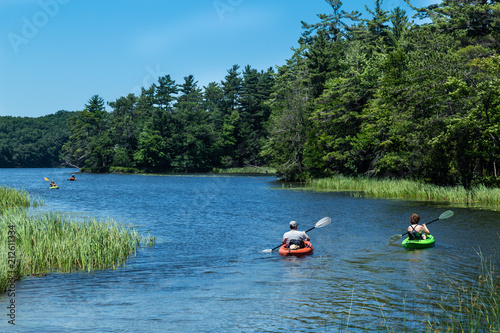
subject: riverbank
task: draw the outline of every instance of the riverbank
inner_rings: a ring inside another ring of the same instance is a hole
[[[245,167],[239,168],[215,168],[209,173],[218,174],[263,174],[272,175],[276,173],[276,170],[272,168],[249,165]],[[110,173],[141,174],[149,174],[145,171],[134,168],[112,167],[109,171]],[[178,174],[177,172],[173,174]]]
[[[125,263],[131,255],[135,255],[139,245],[146,246],[152,246],[156,240],[150,236],[145,237],[140,235],[132,228],[111,220],[102,221],[93,219],[80,219],[70,218],[59,213],[49,213],[38,215],[31,215],[25,210],[18,208],[12,208],[12,200],[0,201],[0,290],[4,291],[8,289],[12,282],[29,275],[42,276],[54,271],[67,273],[77,270],[89,270],[115,268]],[[14,190],[9,190],[10,195],[14,197],[21,196],[25,199],[16,198],[13,202],[18,202],[20,207],[24,207],[30,199],[27,193]],[[8,202],[8,206],[2,205]]]
[[[408,180],[378,179],[364,177],[354,178],[339,176],[329,178],[315,179],[306,183],[303,188],[307,190],[322,191],[350,191],[366,196],[381,198],[395,198],[444,202],[469,205],[480,205],[493,206],[500,205],[500,189],[496,188],[491,189],[481,185],[473,188],[468,191],[461,186],[449,187],[440,186]]]

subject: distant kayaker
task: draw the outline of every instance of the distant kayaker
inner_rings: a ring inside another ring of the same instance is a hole
[[[51,187],[56,187],[57,185],[54,181],[53,179],[49,185]]]
[[[291,230],[285,233],[284,233],[283,237],[282,242],[288,246],[291,247],[303,248],[304,246],[304,241],[309,241],[310,239],[306,232],[297,230],[298,224],[296,221],[292,221],[288,224]]]
[[[411,225],[409,226],[408,227],[408,234],[410,239],[426,239],[430,232],[426,226],[425,224],[419,225],[420,218],[418,214],[417,216],[415,213],[411,215],[410,220]]]
[[[75,181],[76,179],[74,174],[68,179],[71,181]]]

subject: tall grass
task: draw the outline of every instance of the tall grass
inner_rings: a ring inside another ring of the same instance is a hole
[[[7,210],[0,218],[0,273],[11,269],[7,268],[6,250],[8,246],[8,230],[15,230],[15,244],[16,264],[20,265],[14,270],[17,276],[44,274],[51,271],[66,272],[71,272],[75,270],[86,270],[90,271],[95,269],[114,268],[125,263],[130,255],[136,255],[137,245],[151,246],[154,242],[154,237],[142,237],[132,228],[128,228],[112,220],[100,221],[93,219],[80,220],[72,219],[60,214],[52,213],[36,216],[30,216],[26,211],[16,210]],[[5,284],[5,277],[3,273],[1,279]]]
[[[31,215],[23,208],[41,204],[40,200],[31,198],[26,192],[0,187],[0,291],[6,290],[11,283],[23,276],[45,274],[52,271],[65,272],[111,268],[115,268],[125,263],[131,255],[135,255],[139,245],[152,246],[156,238],[149,236],[145,237],[140,235],[132,228],[111,220],[104,221],[88,218],[83,220],[68,217],[59,213],[47,213],[39,215]]]
[[[5,209],[19,207],[23,207],[38,206],[42,204],[42,200],[39,198],[30,196],[30,194],[25,191],[21,191],[14,189],[6,187],[0,187],[0,213]]]
[[[500,332],[500,275],[495,271],[495,267],[492,263],[491,259],[486,259],[479,253],[481,261],[481,273],[473,284],[462,284],[452,283],[452,288],[455,292],[453,306],[445,306],[440,304],[439,307],[443,310],[444,315],[436,321],[435,327],[443,327],[450,332]]]
[[[500,188],[489,189],[484,186],[478,186],[468,191],[461,186],[449,187],[445,187],[408,180],[376,179],[363,177],[355,178],[351,178],[339,176],[329,178],[317,179],[311,181],[306,184],[305,188],[320,191],[349,191],[358,192],[358,195],[364,195],[373,197],[388,198],[397,198],[448,202],[453,203],[470,204],[493,205],[500,205]]]

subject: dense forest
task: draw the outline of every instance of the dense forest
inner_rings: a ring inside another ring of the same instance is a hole
[[[75,115],[75,112],[70,112],[60,111],[55,114],[45,116],[37,118],[4,116],[0,117],[0,168],[32,167],[37,168],[61,166],[61,162],[59,158],[60,153],[63,146],[69,139],[71,133],[67,127],[67,122],[69,118]]]
[[[234,65],[220,83],[213,82],[200,88],[194,77],[188,74],[180,84],[166,74],[149,87],[143,87],[139,95],[130,94],[108,103],[112,110],[106,113],[104,100],[97,95],[91,97],[83,110],[74,114],[68,121],[69,138],[61,151],[61,160],[91,172],[104,172],[135,169],[151,172],[205,172],[216,168],[251,166],[273,166],[283,179],[296,181],[333,175],[409,178],[441,185],[463,185],[466,189],[475,184],[498,186],[497,162],[500,156],[500,58],[498,54],[500,39],[500,3],[493,0],[450,0],[423,8],[412,8],[421,23],[417,24],[399,7],[389,11],[382,10],[382,0],[375,0],[372,8],[366,8],[370,17],[364,19],[359,12],[345,12],[339,0],[326,0],[331,6],[331,13],[318,15],[318,22],[302,22],[303,30],[291,57],[280,67],[262,70]]]

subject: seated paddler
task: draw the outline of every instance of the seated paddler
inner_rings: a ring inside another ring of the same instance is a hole
[[[298,224],[296,221],[292,221],[289,223],[290,231],[284,233],[283,237],[282,242],[292,249],[302,248],[305,247],[304,241],[309,241],[310,239],[306,232],[297,230]]]
[[[410,221],[411,225],[407,228],[409,239],[413,240],[426,239],[427,237],[430,233],[429,229],[427,228],[425,224],[419,225],[420,219],[419,215],[414,213],[410,217]]]

